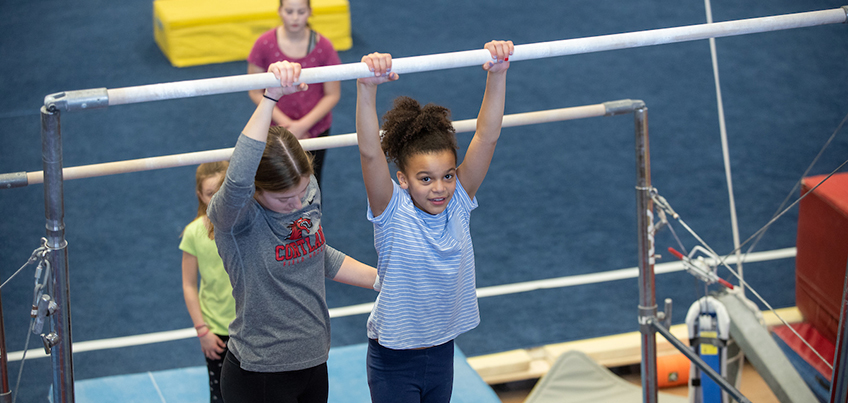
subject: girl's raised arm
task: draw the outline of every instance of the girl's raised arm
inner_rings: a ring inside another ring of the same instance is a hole
[[[469,196],[473,198],[486,175],[501,131],[504,109],[506,82],[506,73],[509,67],[509,57],[513,52],[514,47],[512,41],[493,41],[486,44],[485,48],[490,51],[493,59],[482,66],[488,73],[486,87],[480,111],[478,115],[476,130],[462,163],[458,168],[457,175]]]
[[[278,108],[274,108],[272,115],[272,120],[278,125],[286,127],[291,124],[292,120]],[[263,96],[265,92],[265,89],[257,89],[248,91],[249,98],[253,101],[254,104],[259,105],[263,100]],[[248,62],[247,74],[265,73],[266,70],[252,63]]]
[[[276,102],[280,97],[307,89],[307,85],[303,83],[296,84],[299,78],[301,67],[298,63],[291,63],[287,61],[273,63],[268,70],[274,74],[276,78],[280,80],[281,87],[271,87],[266,89],[262,98],[253,114],[243,130],[242,133],[255,140],[262,142],[266,142],[267,136]]]
[[[376,110],[376,95],[377,85],[389,81],[398,80],[398,74],[391,72],[391,55],[387,54],[373,53],[362,57],[362,62],[366,63],[371,71],[375,73],[373,77],[357,79],[356,126],[363,178],[372,214],[377,217],[384,211],[391,199],[393,188],[387,160],[381,146],[380,137],[380,128]]]

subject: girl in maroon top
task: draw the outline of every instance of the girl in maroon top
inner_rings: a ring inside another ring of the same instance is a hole
[[[278,11],[283,24],[261,35],[255,43],[248,57],[248,73],[266,73],[270,65],[279,61],[287,61],[298,63],[304,68],[341,64],[340,60],[330,41],[310,28],[307,21],[312,12],[309,0],[281,0]],[[340,99],[340,83],[336,81],[313,85],[306,91],[281,98],[273,112],[272,124],[285,127],[299,139],[328,136],[332,120],[332,109]],[[322,168],[325,150],[313,150],[315,175],[320,185]],[[251,100],[258,105],[265,90],[261,89],[248,92]]]

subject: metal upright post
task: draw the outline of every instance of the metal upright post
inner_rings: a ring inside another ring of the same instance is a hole
[[[841,312],[837,336],[837,341],[833,364],[832,381],[830,403],[848,403],[848,380],[846,375],[848,370],[848,325],[846,323],[848,312],[848,266],[846,269],[846,278],[844,284],[843,297],[841,307]],[[848,6],[846,10],[848,13]]]
[[[641,367],[643,402],[648,403],[654,403],[658,400],[656,354],[656,332],[651,323],[657,316],[654,272],[653,203],[651,195],[650,159],[648,129],[647,108],[643,106],[634,110],[636,169],[636,192],[638,256],[640,299],[638,308],[641,337]]]
[[[51,352],[53,368],[53,403],[66,403],[74,401],[73,369],[72,364],[70,306],[70,289],[68,279],[68,268],[67,243],[64,236],[63,167],[62,147],[59,110],[53,105],[41,107],[42,137],[42,151],[44,178],[45,211],[48,254],[47,255],[53,271],[53,299],[59,308],[50,316],[54,330],[45,341],[45,348]]]
[[[3,318],[2,303],[2,298],[0,298],[0,402],[5,403],[10,403],[12,400],[10,386],[8,381],[7,360],[7,352],[5,340],[5,327]]]

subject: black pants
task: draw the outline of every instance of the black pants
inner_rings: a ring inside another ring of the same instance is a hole
[[[314,174],[320,187],[321,184],[321,176],[325,153],[326,153],[326,149],[319,150],[314,150],[309,152],[313,155],[313,162]],[[329,129],[316,136],[319,137],[324,137],[329,136]]]
[[[230,351],[224,359],[221,377],[221,390],[225,403],[326,403],[328,399],[329,388],[327,367],[326,363],[311,368],[294,371],[265,373],[243,370],[238,361]]]
[[[225,357],[229,350],[225,347],[220,359],[211,359],[207,357],[206,360],[209,376],[210,394],[210,403],[219,403],[223,401],[220,388],[220,381],[223,362]],[[228,340],[228,336],[216,335],[226,344]]]

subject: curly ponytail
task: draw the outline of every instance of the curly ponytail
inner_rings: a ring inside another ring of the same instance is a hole
[[[402,171],[406,168],[406,163],[411,155],[444,151],[449,151],[453,153],[455,160],[457,147],[455,132],[450,119],[450,110],[444,107],[433,104],[427,104],[422,108],[417,101],[408,97],[402,96],[395,99],[393,106],[383,117],[384,122],[382,126],[383,136],[381,143],[386,156]]]

